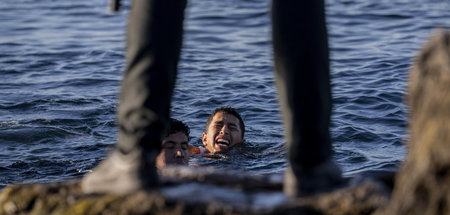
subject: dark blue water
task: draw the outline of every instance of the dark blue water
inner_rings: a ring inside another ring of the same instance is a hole
[[[116,142],[116,112],[120,80],[124,65],[124,34],[130,1],[125,1],[123,10],[118,14],[110,14],[107,9],[107,1],[71,0],[1,0],[0,5],[0,188],[12,183],[58,181],[80,177],[97,165]],[[329,32],[334,110],[331,130],[334,143],[335,158],[347,176],[368,170],[394,170],[404,158],[407,121],[407,110],[403,102],[409,69],[414,55],[436,27],[450,27],[450,2],[445,0],[379,0],[375,1],[357,0],[327,0],[327,20]],[[184,42],[172,110],[173,116],[186,122],[191,128],[192,144],[199,145],[205,121],[214,108],[225,105],[236,107],[245,119],[247,143],[231,154],[218,159],[198,157],[191,158],[191,165],[238,169],[255,174],[281,174],[286,166],[283,133],[274,83],[270,35],[269,5],[267,0],[230,0],[220,1],[196,0],[189,3],[186,16]]]

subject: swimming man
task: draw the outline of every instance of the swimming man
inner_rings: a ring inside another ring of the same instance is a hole
[[[165,167],[168,165],[188,165],[189,156],[188,149],[188,143],[190,139],[189,136],[190,130],[188,126],[184,123],[178,120],[170,118],[169,123],[169,130],[167,134],[162,141],[162,149],[156,159],[156,167],[160,169]]]
[[[230,107],[221,107],[215,109],[209,117],[206,123],[205,131],[202,135],[202,142],[206,148],[200,147],[189,146],[189,154],[195,154],[212,153],[212,154],[229,152],[227,151],[231,150],[235,146],[241,143],[245,142],[244,136],[245,130],[245,126],[243,121],[240,115],[234,108]]]

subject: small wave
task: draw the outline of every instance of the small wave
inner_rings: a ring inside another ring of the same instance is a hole
[[[20,124],[19,121],[10,121],[6,122],[2,122],[1,124],[1,127],[5,127],[16,126]]]

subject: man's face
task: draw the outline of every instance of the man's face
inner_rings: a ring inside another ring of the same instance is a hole
[[[188,152],[188,138],[184,132],[180,131],[169,135],[162,140],[162,150],[157,158],[156,165],[159,168],[163,168],[167,165],[187,165],[189,157]]]
[[[239,123],[239,119],[231,114],[229,114],[222,112],[217,112],[214,116],[206,131],[208,132],[202,134],[202,139],[203,143],[210,153],[217,153],[226,152],[237,144],[246,141],[241,137],[242,132]]]

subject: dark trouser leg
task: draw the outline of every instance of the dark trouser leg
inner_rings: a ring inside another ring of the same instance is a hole
[[[159,151],[161,135],[164,131],[168,121],[172,94],[177,74],[177,68],[182,40],[182,27],[186,0],[166,0],[162,1],[156,0],[135,0],[131,9],[127,34],[127,51],[126,55],[127,61],[126,69],[122,83],[118,115],[120,126],[118,148],[126,153],[136,147],[143,147]]]
[[[324,4],[323,0],[300,1],[296,0],[272,0],[272,32],[274,51],[276,79],[286,133],[286,137],[289,159],[289,165],[286,171],[285,180],[285,192],[291,196],[307,195],[329,189],[339,183],[341,178],[339,168],[335,166],[332,160],[332,151],[329,130],[329,126],[331,110],[331,98],[327,36],[327,32],[325,23]]]
[[[82,185],[84,191],[90,193],[95,192],[128,193],[141,189],[153,187],[158,185],[158,178],[155,166],[155,160],[160,150],[161,138],[167,126],[169,115],[171,98],[177,74],[177,67],[182,40],[183,23],[186,0],[134,0],[130,14],[127,35],[127,51],[126,55],[127,61],[126,69],[122,83],[118,115],[119,121],[119,140],[116,146],[116,150],[111,154],[90,174],[83,178]]]

